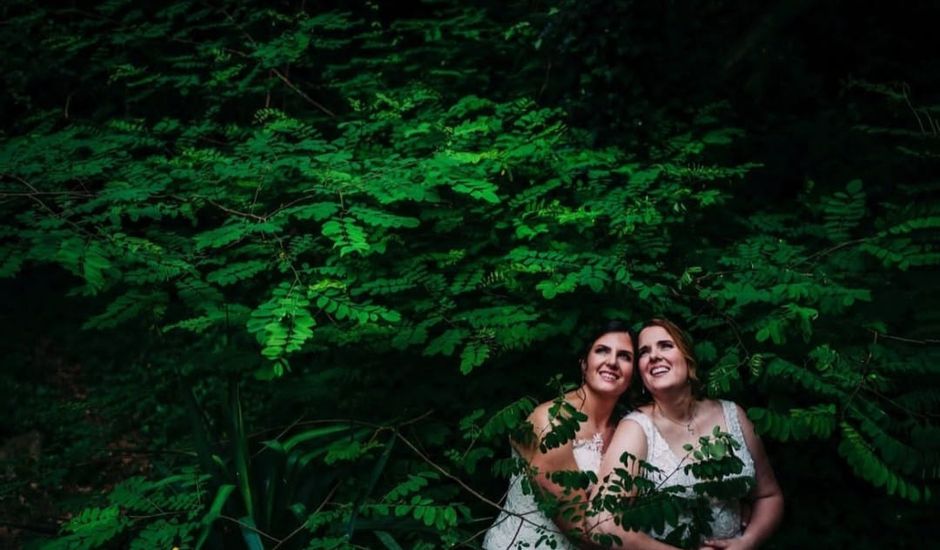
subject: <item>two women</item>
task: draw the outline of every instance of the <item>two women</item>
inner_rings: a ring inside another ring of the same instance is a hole
[[[583,365],[596,365],[593,378],[588,378],[589,368],[585,369],[584,391],[587,418],[577,436],[582,439],[589,434],[598,432],[603,459],[597,471],[600,482],[589,490],[595,493],[607,490],[618,469],[626,469],[631,476],[642,476],[659,485],[680,486],[684,496],[694,497],[693,488],[698,481],[686,467],[699,460],[687,449],[697,447],[700,437],[712,434],[715,426],[742,445],[735,453],[744,465],[739,475],[752,483],[753,488],[748,496],[751,512],[746,526],[742,526],[741,500],[710,500],[712,538],[703,542],[703,548],[755,548],[771,534],[782,517],[783,499],[761,442],[743,411],[731,402],[702,399],[697,396],[696,364],[688,341],[678,327],[666,320],[654,319],[639,333],[636,369],[631,362],[582,361]],[[580,531],[584,545],[604,535],[615,535],[625,548],[673,549],[659,540],[668,537],[671,530],[692,523],[692,517],[680,516],[678,525],[666,528],[661,532],[645,532],[625,529],[614,520],[614,510],[595,510],[588,514],[573,514],[581,520],[570,522],[571,515],[560,514],[556,519],[562,529]],[[555,533],[556,525],[546,518],[516,514],[516,500],[507,502],[506,509],[486,537],[484,548],[516,548],[518,543],[528,543],[528,548],[547,543],[543,538],[527,538],[529,534],[549,532],[558,542],[557,548],[572,547]],[[576,458],[577,439],[571,446],[540,454],[537,449],[522,450],[522,456],[538,469],[537,486],[554,495],[562,491],[545,473],[557,471],[589,468]],[[625,417],[610,435],[611,395],[626,390],[625,383],[613,384],[615,365],[618,372],[631,374],[650,397],[649,401]],[[538,430],[551,429],[551,419],[545,420],[549,404],[542,404],[529,419]],[[627,332],[623,332],[621,346],[624,351],[633,349]],[[519,529],[514,539],[501,525],[517,525]],[[640,471],[640,460],[655,466],[653,471]],[[626,452],[637,459],[624,464],[619,461]],[[590,348],[589,359],[597,344],[609,335],[601,335]],[[577,392],[572,392],[571,403],[577,405]],[[581,503],[590,496],[586,491],[581,497]],[[495,530],[503,534],[490,537]]]
[[[783,498],[760,439],[742,409],[731,402],[702,399],[697,396],[698,379],[695,360],[688,340],[677,326],[663,319],[653,319],[638,336],[637,375],[651,399],[623,419],[609,445],[599,475],[602,480],[624,466],[634,476],[639,475],[639,460],[645,461],[659,470],[645,475],[653,482],[683,487],[684,496],[694,497],[693,487],[699,482],[685,467],[697,460],[688,449],[697,447],[700,437],[712,435],[715,425],[742,445],[735,453],[744,465],[738,476],[753,479],[753,488],[748,496],[751,509],[748,524],[742,528],[741,501],[711,499],[711,539],[704,541],[703,547],[743,549],[757,547],[773,532],[782,517]],[[662,549],[671,547],[654,539],[669,536],[670,526],[662,532],[647,533],[625,530],[614,522],[611,511],[603,511],[593,521],[593,532],[618,536],[627,548]],[[625,451],[639,459],[622,465],[619,459]],[[673,529],[691,523],[691,518],[685,515]]]

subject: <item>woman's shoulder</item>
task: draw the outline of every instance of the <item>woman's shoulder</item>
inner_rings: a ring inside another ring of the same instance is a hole
[[[551,432],[565,418],[570,416],[570,409],[577,409],[576,401],[577,397],[572,391],[560,398],[541,403],[535,407],[528,416],[527,420],[535,437],[534,441],[526,442],[515,442],[518,443],[524,443],[523,447],[533,447],[537,445],[545,435]],[[571,442],[565,442],[562,447],[568,446]],[[569,405],[570,407],[562,407],[563,404]]]
[[[577,401],[578,397],[575,392],[568,392],[561,397],[540,403],[533,409],[528,418],[529,422],[536,428],[542,427],[543,428],[548,426],[553,418],[559,415],[565,416],[564,411],[561,407],[563,403],[577,410]]]
[[[651,418],[653,413],[653,407],[652,403],[638,406],[629,411],[623,418],[622,420],[635,420],[639,416],[645,416]]]
[[[750,421],[744,408],[735,402],[727,399],[706,399],[701,402],[706,404],[710,407],[709,411],[716,417],[723,416],[729,430],[734,435],[739,435],[749,429],[753,429]]]
[[[648,410],[644,412],[645,407],[639,407],[625,415],[619,422],[607,448],[607,452],[614,451],[612,456],[619,457],[625,451],[641,458],[645,458],[650,440],[655,432]]]
[[[716,408],[724,412],[730,416],[734,416],[740,419],[747,419],[746,412],[742,406],[731,400],[725,399],[717,399],[715,400],[707,400],[713,402]]]
[[[716,399],[704,398],[699,400],[697,405],[699,414],[712,415],[716,416],[723,415],[727,415],[731,413],[736,413],[741,408],[732,401],[724,399]]]
[[[652,414],[652,404],[647,405],[642,405],[634,409],[623,416],[617,428],[618,433],[625,430],[631,430],[633,426],[638,427],[643,434],[648,436],[653,425]]]

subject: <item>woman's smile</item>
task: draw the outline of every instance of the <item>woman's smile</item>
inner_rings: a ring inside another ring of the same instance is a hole
[[[650,376],[657,377],[661,375],[669,373],[671,369],[667,366],[663,365],[657,365],[659,366],[652,367],[649,372]]]

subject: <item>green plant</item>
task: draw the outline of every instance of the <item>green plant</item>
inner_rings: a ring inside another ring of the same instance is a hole
[[[277,545],[257,531],[281,540],[304,524],[291,543],[420,547],[471,541],[497,510],[500,485],[490,467],[508,473],[506,436],[524,431],[525,412],[554,393],[541,390],[546,379],[571,373],[582,327],[604,317],[670,316],[691,330],[710,396],[737,396],[767,440],[774,463],[794,503],[836,479],[851,502],[878,502],[878,522],[857,519],[856,537],[831,532],[830,545],[926,543],[917,519],[928,513],[937,480],[936,236],[935,70],[920,70],[919,88],[847,80],[841,96],[823,93],[800,38],[774,32],[802,14],[837,8],[782,3],[758,14],[756,5],[721,1],[691,15],[632,2],[566,2],[545,8],[515,3],[384,5],[363,1],[341,7],[243,2],[149,6],[117,0],[94,6],[9,2],[3,6],[4,88],[0,154],[0,277],[19,310],[3,317],[8,335],[25,334],[24,320],[57,338],[80,363],[94,397],[59,405],[61,392],[29,393],[47,382],[20,377],[31,371],[34,340],[8,348],[15,430],[61,425],[44,481],[54,486],[74,475],[60,465],[95,450],[84,433],[107,433],[74,420],[86,409],[104,410],[117,431],[138,425],[152,451],[180,451],[172,459],[154,454],[149,485],[189,472],[205,486],[190,520],[134,519],[97,496],[80,498],[63,539],[87,545],[169,535],[206,544]],[[814,507],[790,509],[780,545],[804,544],[834,520],[832,508],[813,499]],[[326,432],[288,449],[280,437],[265,446],[244,427],[297,437],[296,418],[323,428],[364,421],[370,428],[347,438]],[[879,23],[869,35],[873,50],[897,52],[892,35]],[[810,123],[803,107],[777,96],[806,91],[821,122]],[[837,48],[846,44],[816,16],[805,18]],[[793,160],[791,140],[805,140],[806,154]],[[854,6],[843,10],[856,22],[866,14]],[[740,37],[734,52],[724,50],[725,37]],[[764,66],[761,49],[781,54]],[[329,479],[346,479],[329,498]],[[197,485],[168,484],[192,495]]]

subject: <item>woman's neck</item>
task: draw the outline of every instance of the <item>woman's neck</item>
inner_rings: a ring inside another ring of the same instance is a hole
[[[681,422],[689,422],[694,412],[694,405],[695,401],[690,391],[684,390],[673,394],[659,395],[654,398],[654,406],[661,414],[674,421]]]
[[[575,404],[579,411],[587,415],[590,421],[594,423],[596,428],[599,429],[608,425],[618,400],[618,397],[611,397],[594,393],[586,386],[582,386],[579,390],[575,392]]]

